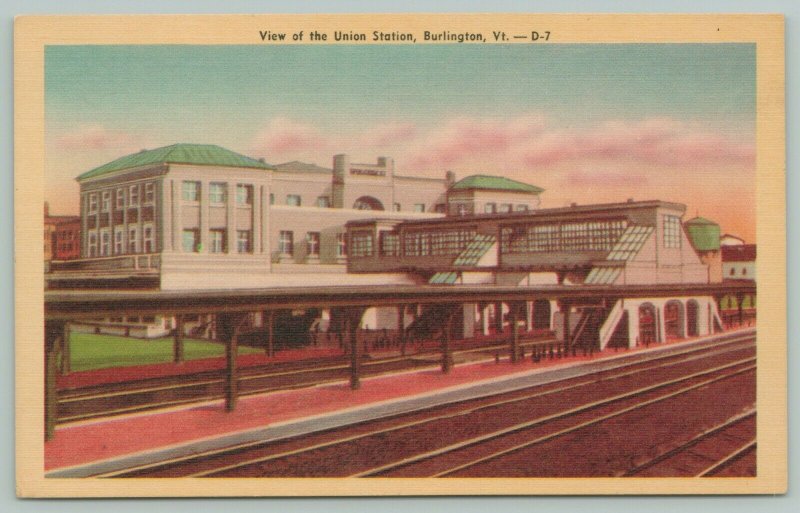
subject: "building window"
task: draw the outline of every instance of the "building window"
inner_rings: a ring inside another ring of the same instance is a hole
[[[499,208],[499,212],[502,213],[508,213],[512,211],[512,205],[510,204],[501,204]]]
[[[217,183],[213,182],[209,184],[209,200],[211,204],[218,204],[216,205],[224,204],[226,200],[226,184],[222,183]]]
[[[399,234],[383,231],[380,234],[379,245],[380,243],[380,252],[381,256],[400,256],[400,239]]]
[[[730,270],[730,276],[735,276],[735,268],[732,267]]]
[[[516,204],[515,210],[519,212],[525,212],[529,210],[529,209],[528,205],[524,204],[518,204],[517,206]]]
[[[280,254],[285,255],[293,255],[293,231],[288,231],[282,230],[279,234],[279,250]]]
[[[308,232],[306,236],[307,256],[319,256],[320,250],[320,232]]]
[[[123,254],[125,246],[124,243],[124,227],[114,227],[114,254]]]
[[[446,204],[441,203],[434,205],[434,212],[443,214],[446,213],[446,208],[447,210]]]
[[[336,254],[337,258],[345,258],[348,252],[347,249],[347,233],[338,233],[336,238],[337,240],[336,250]]]
[[[182,181],[182,197],[183,201],[191,202],[195,202],[199,201],[200,186],[200,182],[196,181]]]
[[[665,215],[663,218],[663,236],[665,248],[681,248],[681,243],[680,234],[681,228],[679,216]]]
[[[139,207],[139,184],[129,186],[128,205],[131,207]]]
[[[425,204],[423,203],[415,203],[414,206],[413,211],[418,213],[422,213],[425,212]]]
[[[743,267],[741,273],[742,276],[746,276],[747,274],[747,269]]]
[[[501,232],[501,253],[580,251],[610,251],[622,235],[627,226],[627,222],[622,220],[542,224],[522,224],[511,227],[502,227]]]
[[[270,205],[274,205],[275,203],[275,197],[274,193],[270,193],[269,196],[269,203]]]
[[[365,257],[371,257],[373,254],[373,234],[370,232],[355,232],[351,234],[350,255],[352,258]]]
[[[98,248],[97,239],[97,231],[91,231],[88,235],[88,257],[96,257]]]
[[[111,191],[103,191],[102,194],[102,198],[101,211],[104,212],[108,212],[110,211],[111,199]]]
[[[401,210],[401,204],[399,203],[394,203],[393,206],[393,211],[398,212],[402,211]]]
[[[209,253],[221,253],[225,252],[225,244],[226,234],[224,229],[214,229],[209,231]]]
[[[124,190],[123,188],[117,188],[115,194],[115,201],[116,209],[119,210],[124,209],[125,205]]]
[[[484,206],[484,213],[488,214],[492,214],[496,213],[497,209],[495,203],[486,203]]]
[[[198,236],[198,230],[194,229],[187,229],[182,231],[182,246],[183,252],[193,253],[199,251]]]
[[[330,200],[328,196],[321,196],[317,198],[317,207],[322,208],[330,208]]]
[[[98,207],[98,202],[97,193],[90,193],[88,197],[88,214],[96,214]]]
[[[143,228],[143,235],[144,253],[151,253],[155,252],[154,241],[154,229],[152,224],[145,224]]]
[[[138,227],[134,226],[130,226],[128,233],[128,253],[138,253],[140,249],[139,246]]]
[[[109,229],[102,229],[100,232],[100,256],[109,256],[111,249],[111,235]]]
[[[301,199],[300,195],[297,195],[291,194],[286,196],[286,204],[289,206],[293,206],[297,207],[301,206]]]
[[[155,199],[155,182],[149,182],[144,184],[144,204],[153,204]]]
[[[462,203],[461,203],[457,205],[457,212],[456,212],[458,216],[467,216],[472,214],[472,210],[470,205]]]
[[[236,199],[237,205],[242,206],[251,206],[253,203],[253,185],[237,184],[236,191]]]
[[[237,253],[251,253],[251,232],[248,230],[237,230]]]

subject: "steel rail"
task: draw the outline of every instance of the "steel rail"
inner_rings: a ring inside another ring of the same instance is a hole
[[[756,415],[756,410],[753,408],[721,423],[700,433],[684,443],[665,452],[648,461],[634,467],[624,473],[622,477],[628,477],[633,476],[657,465],[666,460],[682,453],[687,450],[692,448],[702,441],[709,439],[730,427],[740,423]]]
[[[525,401],[539,397],[550,395],[601,382],[618,379],[660,368],[665,368],[726,353],[737,351],[751,346],[752,336],[726,340],[722,350],[718,345],[699,348],[691,348],[676,354],[662,355],[652,360],[638,360],[634,362],[626,362],[612,368],[604,369],[603,373],[624,370],[610,376],[604,375],[598,378],[586,379],[564,386],[543,391],[539,391],[519,397],[495,401],[457,412],[426,418],[375,430],[290,451],[265,456],[191,475],[194,478],[239,467],[276,459],[373,436],[418,426],[447,418],[461,416],[502,405]],[[163,461],[101,475],[97,477],[111,477],[149,468],[160,467],[210,457],[232,451],[243,450],[265,444],[263,441],[256,441]],[[689,357],[667,362],[662,362],[631,370],[628,368],[656,361],[688,355]],[[389,418],[395,415],[390,415],[384,418]],[[573,378],[558,381],[566,381]]]
[[[355,474],[348,477],[366,477],[426,460],[466,447],[475,445],[551,421],[573,416],[595,408],[637,396],[647,392],[725,370],[746,363],[754,362],[756,358],[749,358],[690,375],[660,383],[567,410],[521,423],[441,448]],[[505,455],[576,431],[589,426],[699,388],[703,386],[755,369],[754,365],[716,378],[712,378],[668,394],[636,404],[579,424],[493,453],[435,474],[429,477],[442,477]]]

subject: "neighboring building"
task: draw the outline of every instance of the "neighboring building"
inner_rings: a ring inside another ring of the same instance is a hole
[[[709,276],[709,282],[714,283],[719,283],[723,280],[722,259],[720,248],[721,241],[719,225],[713,221],[700,217],[696,217],[684,223],[685,230],[693,247],[700,257],[701,261],[708,266]]]
[[[44,210],[44,260],[47,262],[53,260],[66,260],[75,259],[80,257],[80,226],[81,228],[80,216],[58,216],[50,215],[49,210],[49,204],[45,201]]]
[[[723,278],[727,280],[756,280],[756,258],[757,248],[755,244],[746,244],[742,245],[731,245],[722,247],[722,268]]]

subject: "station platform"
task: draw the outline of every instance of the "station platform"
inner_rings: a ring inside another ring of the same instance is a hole
[[[508,358],[458,362],[447,375],[433,361],[431,367],[380,376],[362,378],[360,390],[351,390],[347,381],[294,390],[269,393],[239,398],[234,412],[226,412],[221,400],[157,411],[132,414],[111,419],[86,421],[58,426],[54,438],[45,443],[44,465],[47,477],[83,477],[137,466],[207,450],[260,440],[275,440],[450,402],[488,395],[595,372],[638,353],[660,351],[679,351],[685,346],[704,342],[718,335],[675,341],[627,350],[607,350],[593,355],[547,359],[534,364],[529,357],[513,365]],[[755,327],[728,331],[724,334],[755,332]]]

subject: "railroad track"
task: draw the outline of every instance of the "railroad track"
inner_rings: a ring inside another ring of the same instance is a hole
[[[756,409],[750,409],[702,432],[681,444],[627,471],[624,476],[653,477],[665,475],[695,477],[709,477],[719,474],[739,459],[756,450]]]
[[[316,435],[271,442],[252,442],[107,474],[97,477],[176,476],[189,477],[244,475],[256,475],[266,467],[284,468],[291,467],[290,460],[301,458],[324,462],[332,456],[324,454],[345,446],[358,448],[360,444],[398,434],[419,431],[442,422],[458,421],[462,425],[468,425],[472,416],[481,413],[497,418],[495,412],[507,407],[526,408],[532,401],[557,400],[559,394],[581,392],[599,384],[618,386],[626,379],[639,379],[661,369],[679,373],[685,366],[702,365],[706,359],[725,356],[740,358],[713,369],[699,370],[687,376],[683,375],[587,403],[580,403],[571,408],[468,438],[405,456],[381,465],[373,466],[350,474],[354,476],[383,475],[392,470],[433,458],[531,427],[544,425],[582,413],[597,411],[602,407],[636,399],[640,396],[694,381],[677,395],[697,389],[733,375],[751,371],[754,367],[754,357],[742,353],[752,353],[754,336],[731,337],[717,346],[688,349],[677,354],[646,361],[627,362],[592,376],[572,379],[500,396],[492,396],[418,412],[416,416],[389,417],[352,426],[342,432],[323,432]],[[254,469],[255,473],[249,474],[249,469]],[[433,475],[448,475],[440,472]]]
[[[57,423],[62,424],[166,408],[221,399],[224,395],[225,379],[223,370],[200,373],[192,376],[180,376],[65,390],[59,392],[57,400],[58,408]],[[319,365],[294,364],[241,369],[238,380],[240,396],[244,396],[289,390],[339,382],[349,378],[350,364],[348,360],[342,358]],[[411,355],[362,361],[363,377],[373,377],[400,371],[436,367],[437,353],[432,350]],[[475,353],[491,354],[508,349],[508,344],[493,344],[467,347],[453,352],[453,356]],[[554,342],[537,340],[522,343],[521,347]]]

